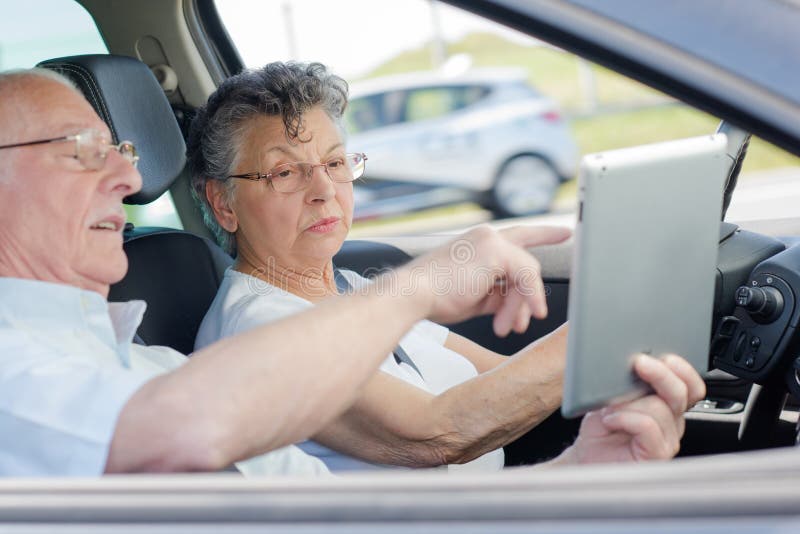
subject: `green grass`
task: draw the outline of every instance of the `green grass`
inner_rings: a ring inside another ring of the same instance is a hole
[[[581,82],[581,61],[577,56],[545,46],[532,47],[509,41],[491,33],[472,33],[458,41],[446,44],[448,54],[470,54],[475,67],[496,66],[512,66],[526,69],[532,84],[543,94],[558,101],[567,114],[577,116],[571,122],[573,131],[582,154],[711,133],[716,129],[719,119],[676,102],[666,95],[600,66],[584,62],[594,75],[597,105],[601,113],[587,117],[582,116],[588,103]],[[759,139],[753,139],[745,165],[744,172],[786,166],[800,165],[799,159]],[[397,55],[370,72],[366,77],[372,77],[433,68],[430,44]],[[649,108],[609,113],[602,111],[630,106],[654,106]]]
[[[648,108],[634,111],[594,116],[572,120],[572,129],[582,154],[707,134],[715,131],[719,123],[719,119],[684,105],[678,104]],[[800,165],[800,159],[758,138],[753,138],[745,162],[743,172],[780,167]]]
[[[681,104],[677,104],[625,112],[575,119],[570,123],[582,155],[590,153],[707,134],[716,130],[720,120],[710,115]],[[742,171],[743,173],[792,166],[800,166],[800,158],[774,146],[759,138],[752,138]],[[564,184],[559,190],[556,202],[567,202],[576,196],[576,184],[574,180]]]
[[[472,33],[458,41],[447,45],[448,54],[470,54],[474,67],[519,67],[527,70],[530,82],[542,93],[559,102],[564,110],[582,109],[587,103],[580,81],[581,73],[579,57],[545,46],[531,47],[509,41],[490,33]],[[663,98],[661,94],[643,85],[618,75],[602,67],[586,63],[589,69],[594,73],[598,103],[602,105],[624,103],[633,99],[641,101]],[[430,44],[397,55],[367,74],[366,78],[430,69],[434,68]]]

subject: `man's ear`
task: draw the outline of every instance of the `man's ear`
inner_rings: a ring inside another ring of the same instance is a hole
[[[223,229],[231,233],[235,233],[238,228],[238,219],[235,213],[228,204],[226,200],[226,185],[223,181],[211,179],[206,182],[205,192],[207,200],[212,210],[217,221]]]

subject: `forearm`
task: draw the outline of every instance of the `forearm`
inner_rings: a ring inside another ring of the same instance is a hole
[[[315,441],[340,452],[369,462],[410,467],[423,467],[440,465],[446,463],[437,450],[440,420],[433,410],[434,395],[385,372],[379,372],[369,380],[360,397],[343,415],[337,418],[312,437]]]
[[[532,345],[505,361],[495,369],[450,389],[439,396],[434,396],[385,373],[379,373],[371,379],[358,401],[344,414],[314,436],[315,440],[331,448],[367,461],[413,467],[424,467],[468,461],[506,444],[536,425],[560,405],[564,334],[562,329]]]
[[[490,371],[445,392],[436,399],[435,411],[446,424],[446,455],[449,463],[465,462],[509,443],[540,423],[561,405],[566,343],[566,325],[527,347]]]
[[[181,368],[150,381],[137,392],[125,406],[118,421],[107,464],[108,471],[212,469],[307,438],[352,404],[364,384],[403,334],[429,311],[429,302],[424,290],[412,295],[399,295],[376,284],[367,293],[326,301],[308,311],[221,341],[198,352]],[[394,278],[401,282],[406,273],[397,271]]]

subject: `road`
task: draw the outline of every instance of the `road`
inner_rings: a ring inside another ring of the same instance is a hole
[[[744,228],[760,231],[764,220],[785,220],[785,234],[800,234],[800,166],[748,173],[741,176],[732,200],[726,219],[738,223]],[[567,226],[574,226],[576,218],[574,199],[565,199],[555,207],[555,212],[540,216],[493,221],[489,212],[471,204],[466,204],[456,207],[420,212],[414,216],[353,227],[350,238],[358,238],[457,233],[472,226],[489,222],[497,226],[523,223],[528,224],[547,224]]]
[[[753,173],[743,176],[735,191],[731,205],[728,212],[728,220],[747,221],[765,219],[779,219],[800,217],[800,166]]]

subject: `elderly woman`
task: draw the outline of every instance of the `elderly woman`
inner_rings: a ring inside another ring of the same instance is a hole
[[[332,260],[351,227],[353,211],[353,181],[363,174],[366,155],[348,152],[341,120],[347,103],[347,84],[320,64],[272,63],[259,70],[247,71],[226,80],[198,113],[189,135],[188,150],[193,191],[211,230],[235,258],[198,333],[196,349],[218,339],[306,309],[318,301],[371,283],[353,272],[335,269]],[[317,473],[332,470],[363,469],[378,466],[426,467],[455,464],[495,470],[504,466],[502,447],[539,423],[560,406],[566,335],[565,326],[509,358],[492,352],[434,323],[422,321],[405,336],[349,411],[306,443],[275,452],[271,473]],[[555,234],[555,242],[567,238],[568,231]],[[527,317],[517,327],[525,328]]]

